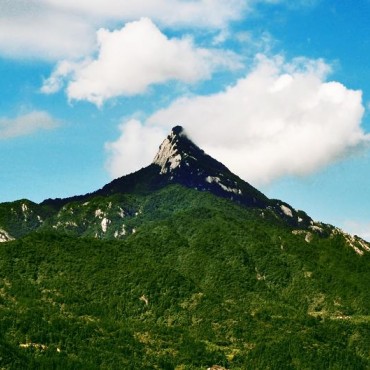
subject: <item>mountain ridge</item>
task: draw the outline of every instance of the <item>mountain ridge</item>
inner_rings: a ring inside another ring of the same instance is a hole
[[[130,195],[144,196],[171,185],[177,185],[203,192],[208,192],[218,197],[226,199],[243,207],[260,209],[262,217],[268,214],[292,228],[292,232],[299,233],[308,241],[313,233],[327,238],[334,233],[341,233],[349,246],[359,254],[367,253],[369,244],[361,238],[347,234],[333,226],[313,221],[304,211],[296,210],[287,203],[280,200],[270,199],[254,187],[231,172],[225,165],[208,155],[191,140],[187,136],[182,126],[175,126],[161,144],[151,164],[137,171],[114,180],[94,192],[67,198],[46,199],[39,204],[26,200],[22,200],[0,204],[0,241],[5,242],[24,236],[33,231],[50,229],[57,230],[76,231],[75,235],[89,235],[97,237],[107,237],[106,230],[116,224],[122,223],[122,211],[126,216],[137,214],[140,210],[138,205],[134,211],[132,204],[125,210],[125,203]],[[95,204],[101,201],[107,209],[105,213],[97,206],[88,213],[89,203]],[[112,236],[116,238],[125,237],[127,233],[117,226]],[[108,209],[109,204],[113,205],[114,212]],[[80,215],[78,220],[74,219],[74,214]],[[87,232],[94,229],[95,233]],[[132,225],[131,230],[136,229]]]

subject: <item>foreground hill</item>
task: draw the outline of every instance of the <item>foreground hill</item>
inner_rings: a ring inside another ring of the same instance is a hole
[[[25,200],[0,205],[0,228],[5,242],[0,245],[0,368],[12,369],[206,369],[216,365],[231,369],[370,369],[370,246],[362,239],[345,234],[333,226],[313,222],[308,216],[283,202],[269,199],[202,152],[176,128],[163,144],[152,165],[113,182],[95,193],[63,200],[50,200],[37,204]]]

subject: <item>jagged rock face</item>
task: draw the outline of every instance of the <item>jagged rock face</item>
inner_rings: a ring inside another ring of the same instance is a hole
[[[248,183],[244,181],[234,174],[224,165],[208,155],[188,138],[184,129],[180,126],[176,126],[162,143],[154,159],[152,165],[157,166],[157,173],[162,178],[162,182],[169,183],[178,183],[187,187],[194,188],[200,191],[207,191],[221,197],[229,199],[244,206],[253,207],[264,209],[272,209],[277,216],[287,222],[288,224],[300,227],[308,227],[312,221],[304,212],[297,211],[287,204],[276,200],[271,200]]]
[[[159,189],[173,183],[201,191],[208,191],[217,196],[229,199],[242,205],[266,209],[273,205],[267,197],[252,186],[235,175],[224,165],[208,155],[188,138],[182,126],[176,126],[162,143],[151,165],[131,174],[115,180],[96,192],[89,195],[89,197],[96,195],[111,195],[117,193],[124,193],[137,192],[144,193]],[[76,197],[72,200],[82,201],[87,197]],[[55,204],[54,200],[47,200],[45,204]],[[66,200],[58,200],[59,204],[66,204]],[[285,216],[279,207],[279,212]],[[286,220],[291,221],[291,216]]]
[[[199,169],[199,167],[207,167],[210,169],[221,171],[228,171],[226,167],[222,164],[204,153],[205,152],[192,142],[187,136],[184,130],[181,126],[175,126],[167,137],[160,146],[158,151],[152,163],[161,166],[160,174],[174,174],[182,168],[187,167],[194,171],[188,173],[193,176],[195,170]]]
[[[170,172],[180,165],[182,158],[181,154],[180,154],[176,144],[177,144],[181,136],[184,135],[181,127],[178,129],[174,128],[171,133],[163,142],[160,147],[160,148],[153,161],[153,164],[158,164],[161,168],[160,174],[164,174]]]
[[[159,166],[158,174],[164,178],[166,178],[166,182],[172,182],[181,184],[202,191],[209,191],[219,196],[227,198],[246,205],[265,208],[268,206],[268,199],[264,195],[229,171],[224,165],[208,155],[188,138],[184,130],[181,126],[177,126],[172,129],[170,134],[162,143],[154,159],[152,164]]]

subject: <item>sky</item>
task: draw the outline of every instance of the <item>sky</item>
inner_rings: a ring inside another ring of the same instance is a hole
[[[191,139],[208,153],[226,165],[235,173],[271,197],[281,199],[306,212],[316,220],[329,223],[370,240],[370,18],[370,0],[295,0],[79,0],[0,0],[0,203],[25,198],[38,202],[48,198],[65,197],[94,191],[113,179],[150,164],[160,144],[174,125],[182,125]]]

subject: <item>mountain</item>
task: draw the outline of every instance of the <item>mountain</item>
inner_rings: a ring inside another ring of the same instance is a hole
[[[162,143],[152,163],[138,171],[115,180],[96,191],[88,194],[62,199],[48,199],[39,204],[26,200],[0,204],[0,241],[7,241],[22,237],[33,231],[59,230],[74,235],[102,238],[124,238],[140,225],[140,218],[135,217],[142,212],[144,198],[153,192],[175,184],[202,192],[208,192],[218,197],[224,198],[244,207],[260,210],[263,216],[276,218],[288,225],[295,228],[294,232],[304,235],[308,241],[313,233],[328,237],[336,233],[341,234],[344,239],[359,255],[369,251],[367,242],[358,237],[351,236],[332,226],[313,221],[305,212],[296,209],[282,201],[268,198],[254,187],[234,174],[224,165],[208,155],[189,139],[181,126],[176,126]]]
[[[231,172],[221,163],[210,157],[192,142],[181,127],[176,126],[160,146],[152,164],[134,173],[115,180],[93,193],[65,199],[48,199],[39,204],[24,200],[0,204],[0,348],[0,369],[187,369],[305,369],[370,369],[370,245],[360,238],[346,234],[336,227],[318,222],[282,201],[270,199]]]
[[[296,211],[286,203],[269,199],[255,188],[232,173],[221,163],[206,154],[187,137],[182,126],[176,126],[162,143],[151,165],[130,175],[119,178],[92,194],[70,199],[58,200],[47,200],[41,204],[57,207],[73,200],[86,200],[97,195],[108,196],[114,194],[123,194],[133,192],[143,193],[155,190],[174,183],[202,191],[208,191],[217,196],[229,199],[241,205],[265,209],[273,209],[277,215],[294,225],[308,226],[312,221],[305,213]]]

